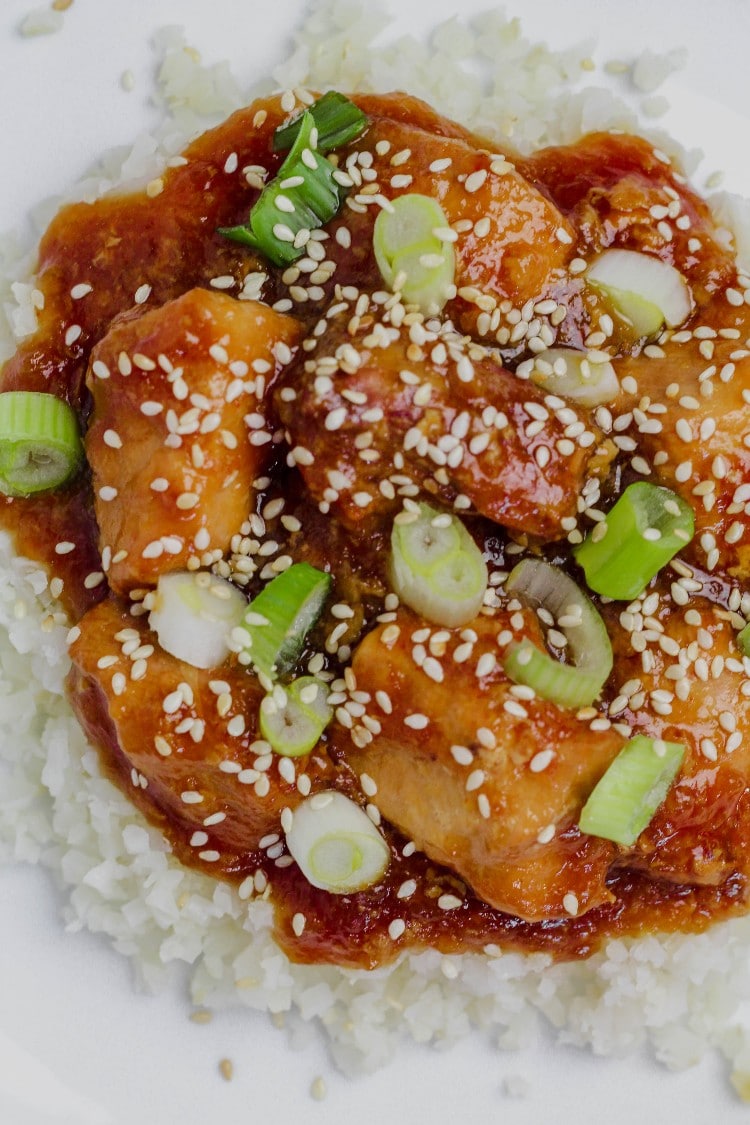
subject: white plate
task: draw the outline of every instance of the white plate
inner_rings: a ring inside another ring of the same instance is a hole
[[[266,1019],[246,1012],[219,1015],[206,1027],[189,1022],[187,1001],[178,989],[155,998],[134,993],[127,963],[104,942],[86,934],[65,934],[59,917],[60,897],[42,870],[0,867],[0,1121],[5,1125],[159,1125],[262,1121],[381,1122],[395,1116],[414,1125],[488,1119],[523,1125],[547,1119],[580,1125],[629,1125],[633,1120],[696,1124],[745,1121],[746,1112],[729,1092],[723,1065],[711,1059],[684,1074],[670,1075],[647,1058],[603,1059],[544,1040],[519,1054],[495,1053],[478,1035],[446,1054],[419,1048],[404,1050],[390,1069],[360,1081],[347,1081],[331,1069],[320,1040],[296,1050]],[[306,6],[299,0],[127,0],[77,0],[65,15],[62,33],[34,40],[21,39],[14,30],[35,0],[3,0],[0,20],[0,142],[2,149],[0,229],[24,226],[27,207],[75,180],[98,151],[128,140],[154,117],[149,105],[153,64],[147,41],[156,27],[181,23],[207,60],[228,57],[243,80],[281,58],[289,32]],[[526,0],[520,5],[527,32],[559,46],[598,34],[602,57],[628,58],[648,46],[657,51],[684,45],[692,50],[688,68],[667,87],[676,107],[667,125],[686,145],[702,145],[709,154],[697,185],[715,168],[727,168],[729,188],[750,190],[745,49],[750,39],[750,7],[741,0],[677,0],[659,5],[652,0]],[[450,0],[408,5],[389,0],[404,30],[453,14]],[[526,1098],[511,1098],[503,1089],[507,1077],[522,1076],[530,1084]],[[321,1104],[310,1098],[311,1081],[323,1073],[329,1092]],[[219,1077],[218,1062],[226,1057],[234,1062],[235,1076],[230,1084]],[[126,94],[118,79],[127,68],[135,73],[135,90]],[[481,0],[470,0],[461,10],[482,10]]]

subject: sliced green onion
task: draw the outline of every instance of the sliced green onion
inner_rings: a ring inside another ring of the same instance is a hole
[[[274,690],[265,696],[260,706],[259,721],[261,735],[277,753],[285,756],[296,757],[307,754],[314,748],[332,717],[333,713],[327,702],[329,690],[325,683],[312,676],[306,676],[293,680],[289,685],[275,685]]]
[[[750,656],[750,622],[738,633],[735,642],[739,650],[746,656]]]
[[[442,209],[435,199],[419,194],[413,193],[399,196],[391,201],[390,209],[381,210],[375,222],[373,237],[373,249],[378,267],[386,284],[401,293],[406,302],[418,305],[421,311],[429,315],[437,314],[454,294],[455,256],[452,242],[439,239],[435,232],[447,228],[449,223]]]
[[[318,132],[317,151],[324,153],[340,147],[359,136],[367,127],[368,119],[364,113],[344,95],[336,91],[329,91],[308,108]],[[290,148],[298,136],[304,112],[275,130],[272,143],[273,151],[280,152]]]
[[[12,496],[24,496],[58,487],[70,478],[83,459],[83,450],[75,411],[64,401],[51,394],[25,391],[0,392],[0,492]]]
[[[586,275],[589,283],[601,292],[619,314],[631,322],[639,336],[654,336],[665,323],[671,328],[685,322],[691,311],[692,305],[690,289],[681,273],[671,265],[651,255],[623,249],[610,249],[603,252],[589,268]]]
[[[512,570],[505,584],[506,592],[550,613],[567,640],[572,664],[563,664],[526,639],[510,645],[504,661],[504,671],[513,681],[530,687],[540,696],[564,707],[587,707],[597,698],[612,669],[613,659],[611,644],[603,620],[589,599],[563,571],[541,559],[525,559]]]
[[[637,735],[628,742],[611,764],[590,795],[581,813],[578,827],[582,832],[607,839],[630,847],[648,825],[663,802],[680,768],[686,749],[683,744],[667,742]]]
[[[287,266],[304,254],[310,231],[323,226],[337,214],[343,201],[344,189],[336,180],[337,168],[314,148],[314,121],[311,112],[302,113],[295,142],[277,175],[263,190],[251,211],[247,223],[229,228],[219,228],[218,233],[260,251],[276,266]]]
[[[473,619],[481,609],[488,582],[487,567],[481,552],[458,517],[421,504],[418,512],[400,513],[393,525],[389,566],[390,581],[401,601],[429,620],[448,627],[460,626]]]
[[[325,891],[336,894],[354,893],[376,884],[385,873],[390,861],[390,850],[384,838],[361,807],[338,791],[329,790],[317,793],[303,801],[293,812],[292,824],[286,832],[287,847],[309,883]]]
[[[149,626],[156,633],[161,648],[177,658],[197,668],[206,669],[216,667],[224,662],[230,651],[230,634],[247,607],[246,598],[239,589],[224,579],[214,576],[207,572],[183,572],[165,573],[159,577],[149,618]]]
[[[695,517],[692,509],[683,499],[669,489],[643,481],[628,486],[606,516],[606,520],[596,525],[583,542],[573,550],[574,557],[584,571],[588,586],[598,593],[611,599],[629,601],[640,595],[654,575],[688,544],[694,535]]]
[[[255,669],[272,680],[291,669],[299,656],[308,633],[320,616],[332,583],[331,576],[305,563],[296,563],[270,581],[250,604],[245,612],[242,627],[248,638],[246,650]]]
[[[563,397],[587,407],[611,402],[618,396],[619,384],[613,365],[607,361],[595,361],[588,358],[587,353],[561,347],[544,350],[518,366],[516,374],[526,377],[549,393]]]

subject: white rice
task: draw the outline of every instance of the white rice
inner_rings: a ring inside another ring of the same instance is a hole
[[[34,565],[14,557],[7,535],[0,536],[0,859],[45,864],[66,890],[65,924],[108,934],[117,949],[131,958],[141,982],[159,988],[179,963],[190,965],[192,1000],[199,1006],[240,1005],[271,1013],[287,1013],[291,1029],[314,1023],[330,1038],[333,1059],[350,1074],[387,1064],[403,1037],[445,1044],[479,1029],[503,1049],[522,1046],[540,1014],[556,1029],[562,1042],[586,1045],[602,1055],[647,1047],[668,1068],[685,1068],[714,1048],[732,1062],[735,1088],[750,1091],[750,1034],[739,1019],[739,1006],[750,994],[750,916],[718,925],[705,935],[611,941],[587,962],[555,965],[547,955],[445,956],[431,951],[402,957],[396,966],[369,973],[291,964],[270,938],[271,904],[244,885],[238,890],[178,865],[161,838],[102,775],[97,753],[88,746],[64,699],[67,627],[50,598],[46,578]],[[386,20],[380,8],[322,3],[297,36],[293,56],[272,77],[280,85],[367,90],[407,88],[478,131],[523,149],[569,140],[598,126],[635,127],[634,115],[608,90],[577,87],[590,68],[588,45],[558,54],[524,40],[517,23],[494,11],[472,26],[453,19],[435,29],[428,45],[410,40],[371,45]],[[174,28],[160,34],[160,96],[167,114],[158,134],[138,137],[131,151],[109,154],[70,197],[94,198],[120,180],[148,181],[192,134],[248,100],[225,66],[203,67]],[[35,327],[35,289],[28,276],[32,250],[7,241],[0,249],[0,356]],[[717,206],[721,221],[735,230],[742,261],[750,261],[750,204],[725,196]],[[630,77],[640,90],[651,92],[679,59],[650,57]],[[48,204],[36,218],[42,226],[53,211]],[[677,148],[659,136],[660,147]]]

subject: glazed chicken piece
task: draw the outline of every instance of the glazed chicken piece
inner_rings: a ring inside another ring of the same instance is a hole
[[[270,753],[267,743],[260,742],[255,718],[264,692],[255,675],[230,661],[218,668],[200,671],[163,651],[142,618],[135,618],[112,596],[88,612],[79,623],[80,634],[71,647],[70,700],[90,740],[104,749],[128,794],[157,824],[164,817],[184,858],[215,863],[216,873],[235,869],[237,862],[252,863],[252,855],[265,835],[278,831],[281,808],[295,806],[301,798],[296,786],[284,780],[277,766],[282,759]],[[325,755],[317,754],[306,760],[305,769],[313,784],[323,784],[333,771]]]
[[[731,281],[735,267],[732,253],[715,238],[716,226],[707,203],[692,191],[664,154],[640,137],[625,134],[593,133],[571,145],[545,148],[519,162],[520,171],[549,197],[577,230],[581,250],[588,257],[610,246],[651,253],[672,264],[685,275],[689,273],[694,300],[700,305]]]
[[[431,858],[460,874],[479,897],[499,909],[532,921],[566,917],[612,900],[604,881],[617,849],[608,841],[582,836],[575,827],[584,800],[624,743],[615,730],[591,731],[586,721],[541,699],[523,700],[497,664],[477,675],[478,662],[488,654],[502,660],[501,633],[513,628],[512,615],[503,610],[495,618],[478,617],[467,630],[438,630],[407,609],[399,609],[396,621],[371,631],[357,649],[352,663],[358,691],[370,693],[368,712],[381,727],[374,736],[363,727],[333,735],[357,773],[368,775],[377,788],[372,799],[381,812]],[[518,633],[540,639],[536,619],[528,612]],[[471,655],[456,663],[455,652],[469,643]],[[444,682],[435,671],[442,665],[447,670]],[[439,659],[430,655],[433,650],[445,652]]]
[[[289,436],[293,454],[312,496],[352,529],[368,533],[378,517],[387,518],[401,507],[402,497],[428,493],[464,509],[471,508],[519,534],[545,541],[562,537],[561,520],[576,513],[576,501],[588,473],[603,471],[613,450],[602,449],[587,412],[562,403],[504,369],[495,357],[444,328],[434,333],[421,325],[413,332],[384,323],[374,314],[361,314],[353,331],[346,312],[335,315],[319,342],[315,356],[281,382],[275,399]]]
[[[703,318],[690,330],[662,343],[659,358],[637,357],[618,361],[617,370],[625,389],[613,407],[613,413],[630,422],[642,455],[649,463],[655,478],[683,496],[696,513],[696,536],[684,555],[708,570],[723,569],[733,576],[745,580],[750,574],[750,417],[747,398],[750,385],[750,352],[745,345],[750,332],[750,309],[732,307],[722,294],[705,312],[705,323],[713,326],[707,337],[700,330]]]
[[[688,607],[674,603],[670,584],[677,576],[667,574],[642,598],[624,612],[612,606],[605,610],[615,653],[615,670],[610,681],[615,701],[613,719],[626,722],[634,732],[683,744],[688,748],[679,775],[666,800],[627,857],[627,865],[679,883],[719,885],[736,873],[750,873],[747,841],[750,835],[750,662],[739,653],[734,643],[738,621],[707,597],[693,593]]]
[[[436,198],[456,234],[456,285],[461,296],[447,308],[451,315],[458,314],[462,327],[469,332],[475,325],[480,310],[494,310],[504,301],[517,308],[543,299],[563,273],[574,252],[574,231],[549,199],[516,170],[512,159],[492,152],[489,145],[436,114],[416,98],[400,95],[354,96],[354,100],[371,120],[365,134],[340,151],[339,162],[355,179],[355,187],[339,221],[330,225],[329,258],[337,263],[336,282],[371,288],[382,284],[371,249],[374,223],[380,207],[378,197],[392,199],[409,192]],[[341,224],[349,229],[354,252],[341,250],[335,235]]]
[[[240,302],[221,294],[198,288],[152,312],[119,321],[94,350],[87,380],[93,397],[93,412],[86,436],[86,453],[92,472],[101,553],[112,589],[122,593],[155,584],[160,574],[181,568],[213,551],[223,554],[249,512],[252,484],[269,460],[273,423],[267,417],[268,390],[284,363],[290,361],[301,331],[296,321],[256,302]]]
[[[271,303],[288,292],[261,256],[215,232],[245,221],[265,182],[274,177],[286,154],[272,152],[273,130],[286,120],[279,95],[254,101],[196,139],[184,152],[184,162],[169,169],[146,190],[127,196],[111,194],[95,204],[77,203],[60,210],[40,245],[39,286],[45,297],[38,331],[5,367],[4,387],[46,390],[52,377],[78,406],[90,347],[106,332],[113,318],[132,307],[135,294],[144,287],[150,291],[145,308],[149,310],[175,298],[193,286],[206,286],[218,278],[238,295],[249,280],[253,293],[264,278],[263,297]],[[442,204],[449,220],[463,225],[458,246],[458,286],[479,287],[491,304],[506,297],[515,305],[540,298],[571,257],[572,245],[556,236],[560,228],[569,239],[568,225],[552,203],[505,162],[494,161],[479,139],[405,94],[354,96],[373,120],[367,135],[338,151],[341,164],[367,152],[350,202],[340,219],[328,225],[325,245],[328,257],[315,282],[332,294],[334,281],[371,287],[381,283],[371,250],[372,229],[378,208],[371,186],[377,180],[381,194],[391,197],[406,191],[433,194]],[[429,168],[437,160],[451,160],[465,180],[455,187],[447,169]],[[343,248],[335,238],[339,226],[351,226],[353,250]],[[470,322],[476,320],[477,307],[460,302],[458,307],[471,311]],[[72,344],[59,326],[77,328]],[[297,307],[300,316],[309,315],[307,297]],[[385,154],[374,152],[377,141],[389,147]],[[365,185],[364,204],[355,201]],[[328,262],[339,266],[333,279]],[[400,161],[408,151],[408,170]]]

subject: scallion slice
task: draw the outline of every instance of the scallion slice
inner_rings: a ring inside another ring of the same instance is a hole
[[[737,646],[744,656],[750,656],[750,623],[748,623],[738,634],[735,640]]]
[[[384,838],[361,807],[344,795],[334,790],[326,790],[307,798],[293,812],[292,824],[286,832],[287,847],[309,883],[329,893],[348,894],[363,890],[379,882],[390,863],[390,850]]]
[[[290,670],[300,655],[306,636],[320,615],[332,584],[331,576],[305,563],[296,563],[270,581],[249,605],[242,621],[242,628],[248,637],[246,648],[253,667],[271,680]]]
[[[329,690],[324,682],[312,676],[306,676],[293,680],[290,684],[282,686],[278,684],[264,698],[260,705],[259,720],[261,735],[271,746],[274,751],[284,756],[297,757],[307,754],[314,748],[332,717],[333,712],[327,701]]]
[[[676,268],[652,255],[621,249],[604,250],[589,268],[586,275],[588,282],[602,293],[618,313],[630,321],[639,336],[654,336],[665,323],[672,328],[688,319],[692,306],[690,290],[683,276]]]
[[[642,481],[629,485],[605,517],[572,553],[584,571],[588,586],[598,593],[611,599],[629,601],[640,595],[654,575],[691,541],[694,534],[695,520],[693,510],[683,499],[669,489]]]
[[[83,459],[83,451],[76,414],[72,407],[54,395],[41,392],[19,391],[0,392],[0,492],[12,496],[25,496],[55,488],[66,482],[74,473]]]
[[[223,663],[230,651],[229,639],[232,631],[247,608],[246,598],[239,589],[226,580],[204,571],[196,572],[181,571],[161,575],[158,581],[149,618],[149,626],[156,634],[161,648],[183,662],[202,669],[214,668]]]
[[[619,391],[619,383],[611,362],[590,360],[585,352],[561,347],[548,349],[538,353],[532,358],[519,365],[517,372],[521,377],[529,377],[531,381],[549,393],[563,397],[587,407],[591,407],[614,401]]]
[[[386,284],[401,293],[406,302],[416,304],[424,314],[433,315],[440,312],[454,291],[455,255],[451,241],[441,241],[435,232],[449,226],[447,218],[435,199],[416,193],[399,196],[391,201],[390,209],[381,210],[376,220],[373,235],[373,249],[378,267]]]
[[[611,644],[603,620],[589,599],[563,571],[542,559],[525,559],[512,570],[505,584],[506,592],[550,613],[567,640],[572,664],[563,664],[526,639],[511,644],[505,657],[504,670],[513,681],[531,687],[538,695],[563,707],[589,706],[598,696],[612,669],[613,659]]]
[[[367,128],[368,118],[354,103],[343,94],[333,90],[328,92],[316,101],[308,110],[318,131],[317,151],[324,153],[331,151],[358,137]],[[293,145],[298,135],[304,113],[301,113],[286,124],[277,128],[274,133],[272,144],[274,152],[285,151]]]
[[[584,833],[608,839],[625,846],[632,846],[640,834],[648,825],[663,802],[680,768],[686,749],[683,744],[673,743],[638,735],[628,742],[611,764],[590,795],[581,813],[578,827]]]
[[[247,223],[229,228],[219,228],[219,234],[258,250],[275,265],[281,267],[289,265],[304,254],[310,230],[322,227],[336,215],[343,201],[344,190],[335,177],[337,169],[313,145],[315,123],[311,113],[307,111],[302,115],[294,144],[277,175],[263,190],[251,211]]]
[[[396,519],[392,528],[389,567],[390,580],[401,601],[429,620],[448,627],[460,626],[473,619],[481,609],[488,582],[487,567],[481,552],[459,518],[449,513],[436,510],[425,504],[420,504],[418,512],[403,512]]]

